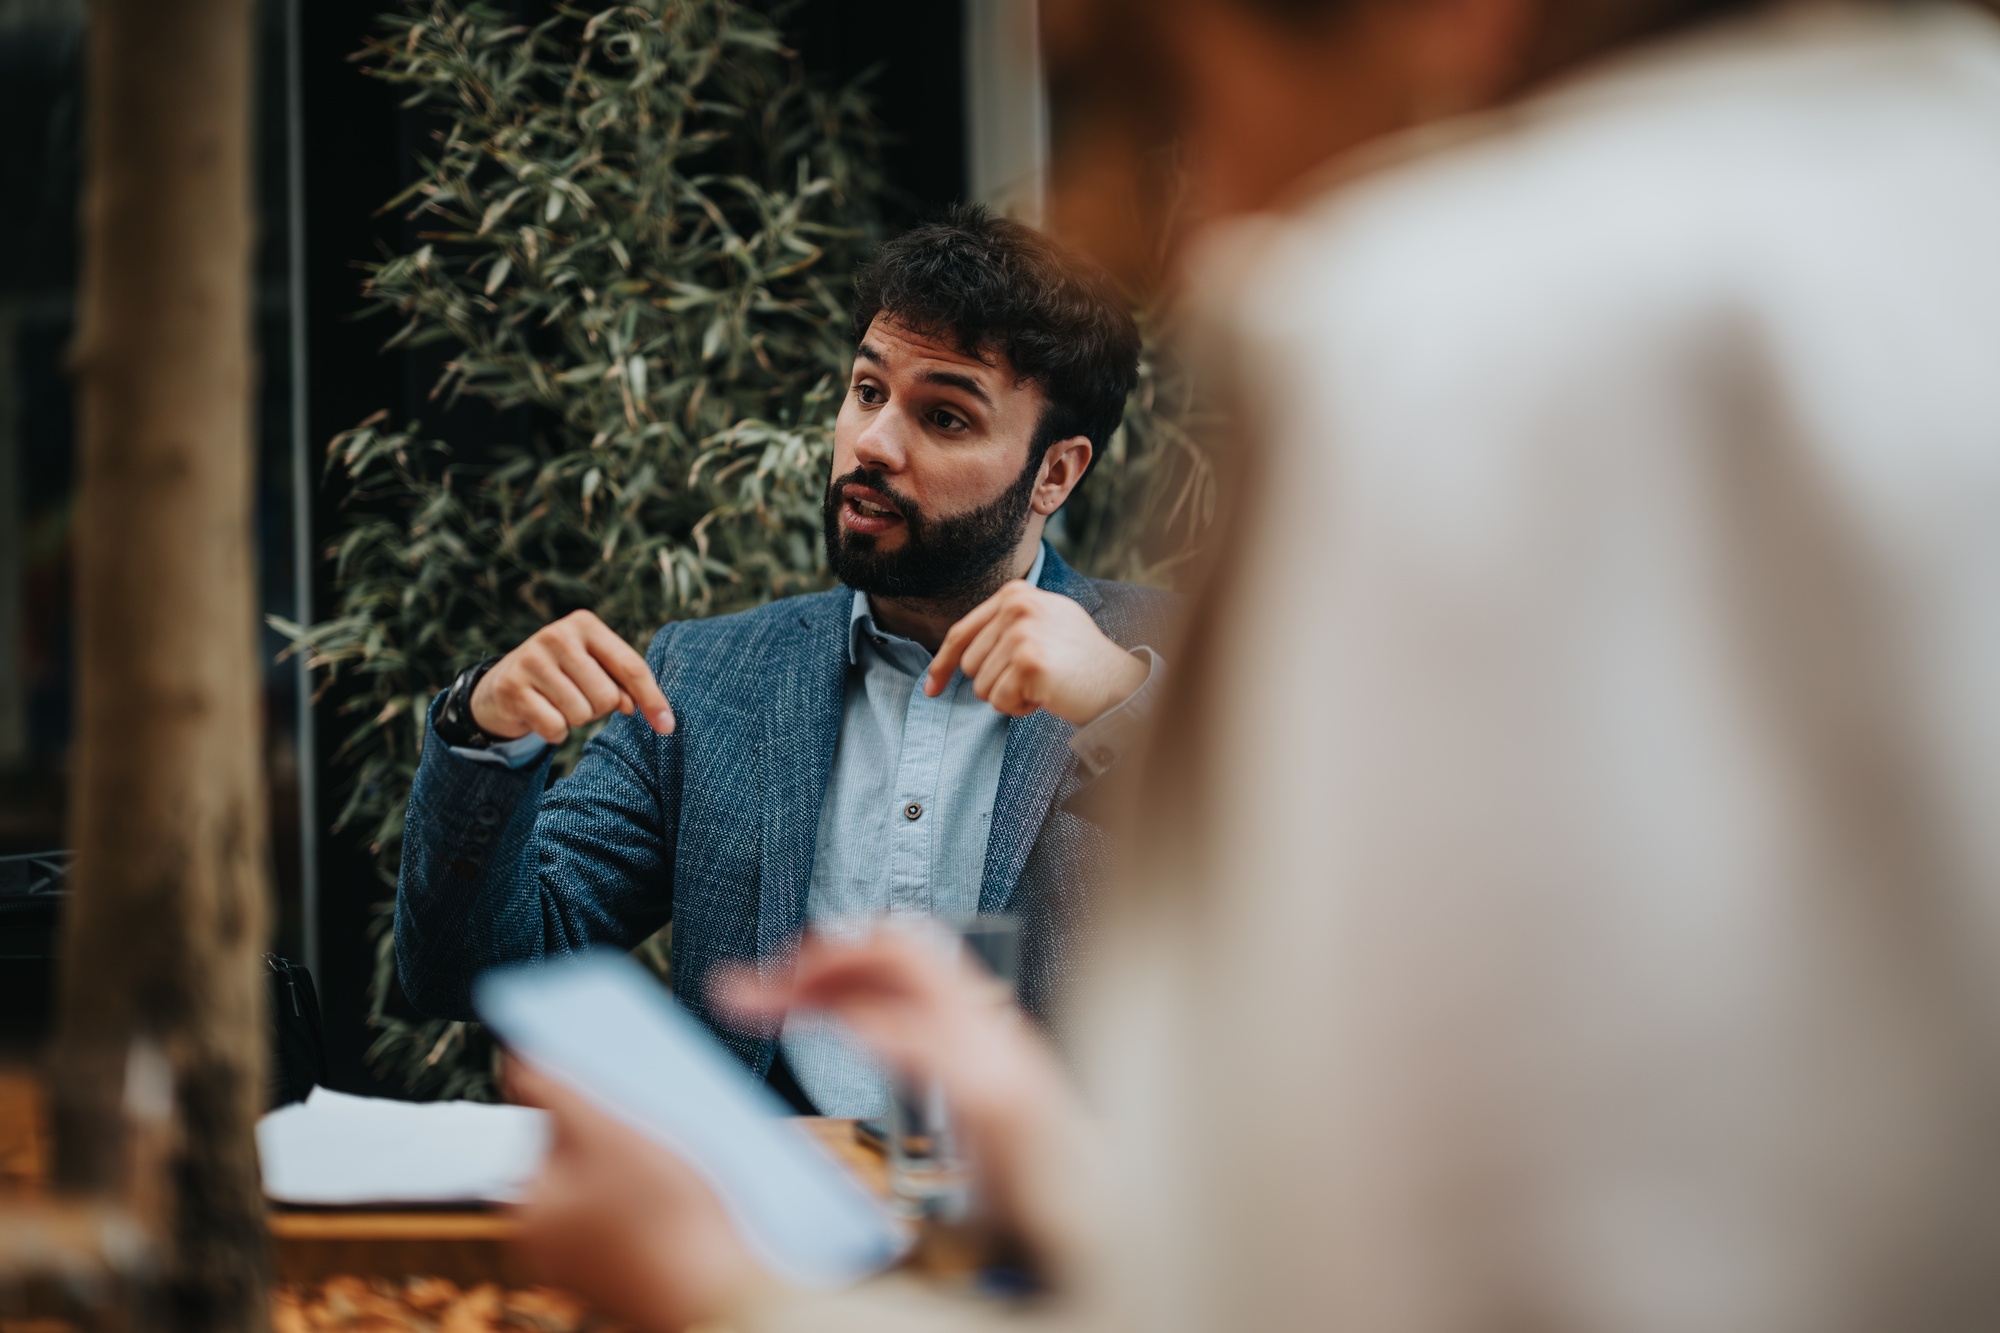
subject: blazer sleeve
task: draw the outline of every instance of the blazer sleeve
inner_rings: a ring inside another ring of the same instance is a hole
[[[433,730],[440,696],[426,721],[426,740],[407,809],[394,924],[394,945],[400,982],[412,1005],[431,1017],[471,1018],[471,982],[489,966],[555,957],[598,945],[629,949],[668,922],[672,909],[672,871],[678,822],[680,755],[678,734],[661,738],[639,717],[616,715],[586,746],[574,772],[551,788],[548,783],[549,756],[516,770],[454,756]],[[646,657],[657,678],[663,674],[673,625],[657,634]]]

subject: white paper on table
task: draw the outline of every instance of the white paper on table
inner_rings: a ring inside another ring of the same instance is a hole
[[[479,1015],[514,1052],[576,1089],[600,1108],[684,1159],[713,1189],[751,1251],[775,1274],[799,1286],[826,1287],[852,1282],[891,1263],[903,1246],[903,1235],[885,1208],[800,1127],[785,1120],[786,1108],[672,1000],[653,978],[625,956],[603,951],[544,965],[495,969],[482,975],[473,991]]]
[[[266,1196],[281,1202],[309,1205],[418,1204],[518,1201],[539,1169],[550,1137],[546,1113],[532,1108],[458,1101],[422,1103],[352,1096],[315,1087],[306,1101],[276,1109],[259,1120],[256,1133]]]

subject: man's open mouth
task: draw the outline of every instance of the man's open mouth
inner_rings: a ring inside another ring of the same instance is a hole
[[[855,484],[850,484],[842,488],[842,526],[858,533],[880,533],[903,521],[903,515],[890,498],[870,488]]]

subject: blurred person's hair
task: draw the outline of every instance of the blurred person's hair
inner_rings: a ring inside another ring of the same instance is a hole
[[[922,336],[949,340],[963,354],[984,360],[1003,355],[1021,381],[1040,385],[1047,400],[1030,447],[1030,466],[1036,465],[1054,443],[1081,435],[1091,440],[1094,465],[1123,416],[1126,400],[1137,381],[1140,338],[1131,310],[1106,274],[1067,252],[1037,230],[974,205],[953,205],[882,247],[857,275],[852,327],[857,346],[878,314]]]
[[[1530,38],[1520,70],[1522,83],[1532,83],[1558,72],[1577,61],[1628,43],[1653,37],[1723,14],[1759,7],[1766,0],[1541,0],[1535,5]],[[1284,24],[1315,25],[1379,0],[1231,0],[1235,4]]]
[[[1184,94],[1165,33],[1186,20],[1188,5],[1146,0],[1043,0],[1042,11],[1045,72],[1055,133],[1050,224],[1064,239],[1106,265],[1128,289],[1150,297],[1164,282],[1178,234],[1198,222],[1199,208],[1187,212],[1180,167],[1177,118]],[[1596,57],[1777,0],[1523,0],[1525,9],[1509,75],[1498,100],[1516,98]],[[1200,7],[1235,12],[1303,46],[1341,41],[1369,15],[1409,6],[1412,0],[1199,0]]]

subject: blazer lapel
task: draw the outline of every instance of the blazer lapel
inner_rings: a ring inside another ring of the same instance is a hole
[[[1058,787],[1070,767],[1073,757],[1068,747],[1075,729],[1068,723],[1042,710],[1028,716],[1011,719],[982,874],[979,909],[984,914],[1007,910],[1029,853],[1038,839]],[[1039,587],[1075,599],[1095,617],[1103,602],[1091,581],[1074,572],[1050,546],[1047,551]]]
[[[773,671],[760,756],[761,863],[759,877],[757,948],[760,972],[769,977],[788,971],[804,921],[821,808],[835,753],[844,702],[851,593],[838,588],[830,593],[795,598]]]

